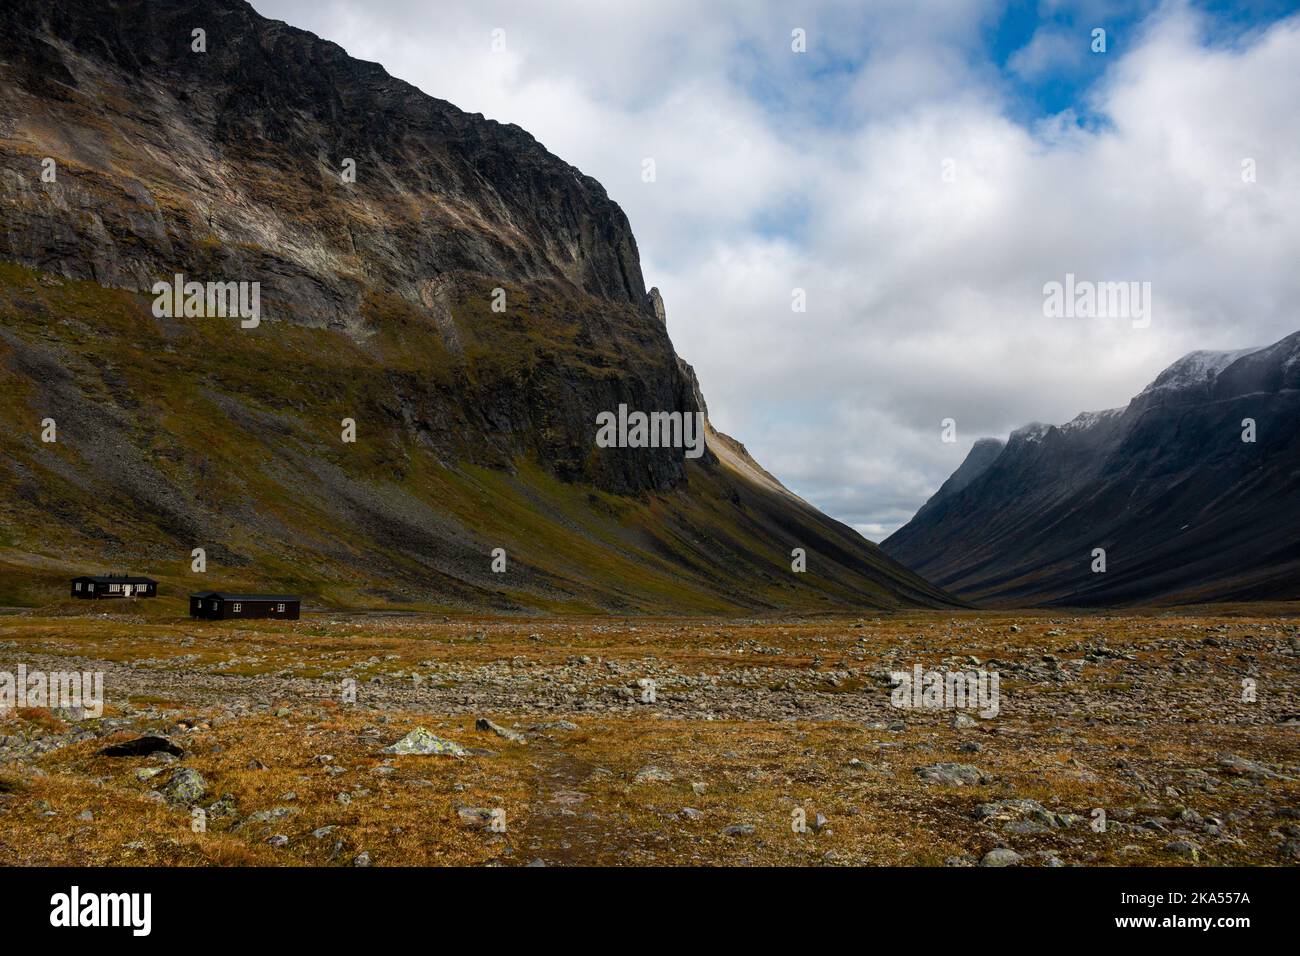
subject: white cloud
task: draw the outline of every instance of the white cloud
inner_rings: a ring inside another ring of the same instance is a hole
[[[648,281],[664,291],[673,342],[698,371],[714,418],[781,479],[828,512],[879,538],[907,519],[983,434],[1001,435],[1031,420],[1064,422],[1080,411],[1122,405],[1165,365],[1193,348],[1233,348],[1270,342],[1300,327],[1300,221],[1300,17],[1225,45],[1187,5],[1168,3],[1112,49],[1109,71],[1086,106],[1102,120],[1082,130],[1068,114],[1027,128],[1012,120],[1003,80],[979,54],[982,31],[997,16],[991,4],[816,4],[793,16],[776,4],[492,3],[440,6],[435,18],[418,2],[358,6],[334,0],[254,0],[258,11],[316,32],[461,108],[522,126],[559,155],[600,180],[630,215]],[[1068,272],[1097,280],[1151,281],[1156,313],[1148,330],[1117,320],[1046,319],[1041,287]],[[1025,75],[1036,75],[1039,35],[1014,65]],[[789,30],[808,29],[809,54],[790,53]],[[940,443],[939,421],[958,420],[958,444]],[[808,313],[790,312],[790,290],[807,289]],[[507,53],[490,53],[491,29],[506,30]],[[642,158],[656,159],[658,182],[640,182]],[[1259,182],[1241,182],[1241,160],[1255,159]],[[940,178],[950,158],[956,181]]]

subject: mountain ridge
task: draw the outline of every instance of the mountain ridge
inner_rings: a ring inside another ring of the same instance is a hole
[[[859,535],[796,498],[731,439],[712,430],[697,377],[668,340],[662,297],[646,289],[631,224],[603,188],[517,127],[463,112],[308,33],[261,17],[241,0],[124,0],[98,5],[14,0],[0,17],[0,373],[0,428],[7,437],[0,473],[0,602],[41,603],[69,570],[127,566],[182,586],[298,589],[325,604],[678,613],[955,605],[955,600],[892,561]],[[597,448],[595,415],[620,407],[706,417],[707,452],[696,462],[675,447]],[[226,316],[172,317],[149,307],[151,283],[179,274],[198,282],[259,281],[264,314],[254,329]],[[212,567],[203,577],[189,573],[190,550],[202,546]],[[807,551],[808,573],[791,572],[792,549]],[[496,548],[508,555],[507,573],[489,570]],[[57,422],[57,441],[40,440],[44,420]],[[205,29],[206,52],[192,50],[192,30]],[[354,423],[356,442],[340,438],[344,421]]]
[[[1218,353],[1196,350],[1167,367],[1124,408],[1083,414],[1064,426],[1038,424],[1015,430],[1001,452],[957,493],[936,493],[909,523],[882,542],[882,549],[936,583],[971,601],[989,604],[1091,605],[1300,598],[1300,552],[1285,531],[1300,515],[1300,331],[1269,346]],[[1093,572],[1094,548],[1106,551],[1107,571]],[[1243,441],[1247,418],[1256,421],[1255,441]]]

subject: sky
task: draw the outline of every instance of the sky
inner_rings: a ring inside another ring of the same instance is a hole
[[[876,541],[905,523],[984,436],[1002,437],[1030,422],[1064,423],[1083,411],[1122,406],[1168,365],[1191,350],[1265,346],[1300,327],[1300,2],[1147,0],[869,0],[850,3],[777,0],[480,0],[431,4],[422,0],[251,0],[259,13],[311,31],[466,111],[524,127],[551,151],[601,181],[632,221],[647,283],[662,290],[673,346],[697,370],[713,424],[746,444],[756,459],[802,497]],[[1134,282],[1134,306],[1121,316],[1045,308],[1045,289],[1071,275],[1080,283]]]

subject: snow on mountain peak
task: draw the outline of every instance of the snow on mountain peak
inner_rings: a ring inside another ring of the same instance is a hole
[[[1158,389],[1179,388],[1203,384],[1211,380],[1234,362],[1247,355],[1260,351],[1260,346],[1232,351],[1221,351],[1199,350],[1188,353],[1163,371],[1157,378],[1144,389],[1142,393],[1149,393]]]
[[[1106,420],[1121,414],[1125,411],[1125,406],[1097,411],[1088,411],[1082,412],[1073,419],[1060,427],[1062,431],[1086,430]]]

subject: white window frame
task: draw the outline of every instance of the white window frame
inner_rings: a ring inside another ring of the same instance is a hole
[[[242,603],[234,603],[232,607],[232,613],[240,613],[242,610]]]
[[[284,613],[287,606],[283,603],[277,603],[277,613]]]

